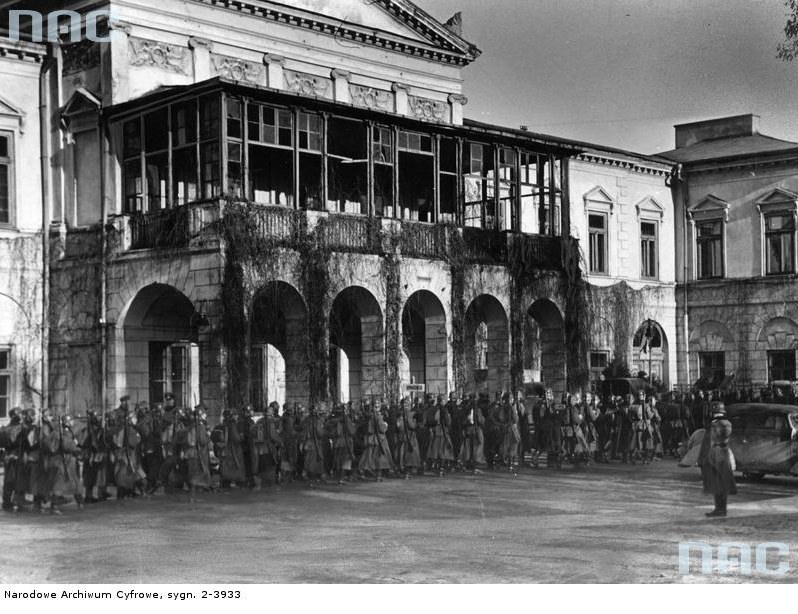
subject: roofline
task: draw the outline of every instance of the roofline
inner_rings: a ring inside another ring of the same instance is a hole
[[[582,150],[572,142],[563,139],[477,122],[470,122],[461,126],[452,124],[427,122],[399,114],[360,107],[347,103],[337,102],[325,99],[300,96],[294,93],[267,87],[241,83],[218,76],[195,84],[173,86],[155,91],[135,99],[104,107],[101,112],[104,119],[109,120],[121,118],[143,111],[153,106],[188,96],[210,93],[219,90],[239,92],[243,94],[262,93],[268,94],[274,98],[276,103],[302,105],[332,112],[345,110],[366,119],[389,121],[402,125],[413,130],[440,133],[449,133],[453,136],[467,136],[478,139],[480,134],[512,144],[528,146],[551,151],[565,155],[576,155]]]
[[[712,157],[696,160],[684,161],[668,158],[662,154],[659,155],[675,164],[681,164],[683,168],[688,167],[694,167],[740,161],[744,161],[748,164],[753,164],[763,161],[768,161],[772,159],[798,157],[798,144],[794,147],[788,148],[780,150],[755,153],[746,153]]]
[[[702,120],[687,122],[679,124],[674,124],[674,129],[679,128],[717,123],[726,123],[730,121],[735,120],[752,117],[759,119],[761,119],[760,115],[753,113],[745,113],[731,116],[718,117]]]

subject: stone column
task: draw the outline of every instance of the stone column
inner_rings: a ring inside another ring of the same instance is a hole
[[[367,398],[373,396],[377,398],[383,395],[383,382],[385,366],[385,341],[381,316],[369,316],[361,318],[361,377],[360,384],[362,397]]]
[[[111,100],[113,104],[129,100],[129,81],[128,56],[129,36],[131,32],[131,26],[122,22],[110,21],[109,26],[111,41],[111,52],[110,64],[106,72],[106,76],[111,78],[107,81],[112,84]]]
[[[449,94],[448,101],[450,105],[451,113],[451,123],[455,125],[463,125],[463,107],[469,102],[466,96],[458,94]]]
[[[286,315],[285,348],[283,355],[285,362],[285,385],[286,402],[295,402],[305,404],[309,402],[308,364],[307,357],[307,332],[304,314],[297,316]]]
[[[213,47],[211,42],[206,39],[197,37],[191,37],[187,43],[192,50],[193,56],[194,76],[195,82],[203,81],[212,77],[210,54]]]
[[[351,72],[336,68],[331,71],[331,76],[334,82],[334,98],[336,102],[343,103],[351,103],[351,95],[349,89],[349,84],[351,77]]]
[[[395,94],[395,112],[400,115],[408,115],[409,111],[408,100],[409,88],[407,85],[400,83],[393,83],[392,90]]]
[[[446,320],[444,315],[427,317],[425,321],[426,383],[428,392],[434,394],[446,394],[448,386],[448,341],[446,331]]]
[[[267,79],[268,87],[280,90],[285,89],[284,78],[284,70],[285,58],[281,56],[267,53],[263,56],[263,61],[267,68]]]

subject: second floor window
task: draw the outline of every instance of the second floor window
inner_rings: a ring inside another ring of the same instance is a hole
[[[0,418],[7,418],[11,403],[12,377],[11,352],[11,348],[0,348]]]
[[[765,216],[765,247],[766,273],[770,275],[791,273],[795,272],[795,219],[792,213],[782,213]]]
[[[699,279],[707,279],[724,277],[723,262],[723,235],[722,220],[699,222],[696,227],[697,269],[697,275]]]
[[[725,352],[700,352],[699,357],[700,377],[704,380],[719,385],[725,378]]]
[[[0,133],[0,224],[10,224],[11,220],[13,167],[11,134],[6,133]]]
[[[640,226],[641,248],[641,277],[648,279],[658,279],[658,257],[657,234],[657,226],[656,222],[641,222]]]
[[[589,227],[589,263],[590,273],[599,274],[608,274],[607,252],[608,244],[607,240],[608,234],[607,230],[608,222],[607,214],[595,213],[589,213],[588,217]]]

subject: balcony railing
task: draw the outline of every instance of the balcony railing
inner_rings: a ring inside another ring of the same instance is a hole
[[[190,237],[189,209],[186,205],[178,208],[161,210],[144,214],[136,214],[130,217],[130,230],[131,234],[130,249],[163,248],[176,248],[188,246]]]
[[[462,245],[462,257],[465,262],[501,265],[521,266],[527,270],[536,268],[554,270],[562,269],[562,239],[554,237],[449,225],[383,219],[372,217],[299,210],[278,206],[253,205],[242,209],[248,217],[247,224],[262,238],[280,246],[293,247],[311,232],[321,244],[334,251],[374,254],[388,253],[396,244],[404,257],[447,260],[456,244]],[[174,248],[207,246],[219,241],[217,221],[224,215],[225,207],[218,201],[210,201],[128,217],[128,245],[119,244],[120,249]],[[389,240],[393,236],[397,243]]]

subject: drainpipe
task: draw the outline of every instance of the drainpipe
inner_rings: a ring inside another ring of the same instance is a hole
[[[688,199],[689,191],[687,179],[682,176],[683,169],[681,166],[678,170],[680,174],[682,186],[682,198],[684,213],[683,236],[683,265],[684,287],[684,314],[683,319],[685,350],[685,371],[688,387],[691,383],[690,371],[689,314],[689,282],[690,264],[688,259],[689,223]]]
[[[41,404],[42,410],[49,405],[49,280],[50,262],[49,229],[52,206],[52,200],[50,176],[51,145],[50,112],[50,70],[55,60],[52,55],[53,49],[51,45],[46,56],[43,60],[39,81],[40,164],[41,178],[42,258],[42,300],[41,331]]]
[[[101,349],[101,383],[100,400],[102,407],[104,422],[105,410],[108,406],[108,338],[107,315],[107,283],[108,237],[107,233],[108,215],[106,192],[106,177],[109,136],[108,129],[104,124],[102,107],[98,111],[98,123],[97,130],[100,149],[100,169],[101,239],[100,304],[99,322]]]

